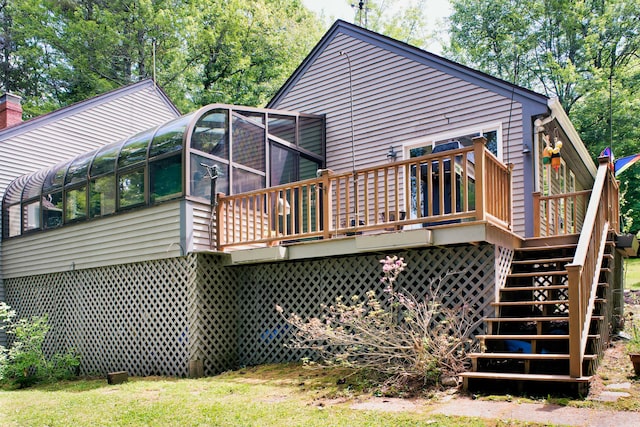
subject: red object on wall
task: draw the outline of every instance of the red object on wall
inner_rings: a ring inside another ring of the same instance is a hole
[[[22,115],[23,111],[20,103],[21,99],[19,96],[12,94],[5,94],[0,97],[0,129],[3,129],[14,126],[23,122]]]

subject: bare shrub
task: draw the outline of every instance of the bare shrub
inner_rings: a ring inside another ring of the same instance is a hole
[[[371,289],[363,296],[354,296],[347,300],[339,296],[333,305],[322,306],[322,316],[305,319],[295,313],[286,316],[280,306],[275,307],[287,323],[294,327],[294,334],[290,345],[296,348],[312,349],[319,357],[319,365],[324,366],[340,365],[379,373],[388,377],[388,384],[401,385],[419,381],[423,384],[437,384],[446,378],[453,378],[466,369],[467,354],[471,346],[470,334],[475,325],[471,319],[469,307],[445,307],[442,302],[442,286],[445,276],[431,280],[426,297],[419,299],[405,289],[395,290],[398,277],[406,268],[403,258],[392,256],[380,261],[383,269],[382,292]]]

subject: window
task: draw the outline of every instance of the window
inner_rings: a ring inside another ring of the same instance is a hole
[[[62,225],[63,221],[62,215],[63,209],[63,202],[62,191],[59,191],[43,195],[42,207],[43,211],[43,224],[45,229],[57,228]]]
[[[73,221],[83,219],[87,217],[87,187],[85,185],[73,189],[65,190],[65,221]]]
[[[126,142],[121,149],[118,161],[118,168],[122,168],[145,161],[147,157],[147,151],[149,142],[155,130],[153,129],[137,134]]]
[[[116,195],[115,174],[109,174],[90,181],[90,218],[99,217],[115,213],[116,209]]]
[[[251,191],[260,189],[265,188],[265,177],[236,167],[234,167],[232,172],[233,186],[233,194],[238,194]]]
[[[202,197],[210,200],[211,190],[211,181],[206,168],[202,165],[214,166],[215,164],[218,168],[218,177],[216,181],[216,187],[215,192],[220,193],[229,194],[229,178],[228,165],[199,155],[192,154],[190,167],[191,172],[190,187],[190,195]]]
[[[280,115],[270,114],[268,122],[268,133],[293,144],[297,144],[296,137],[296,121],[295,117]]]
[[[487,139],[486,148],[499,159],[502,160],[502,150],[501,127],[499,124],[494,126],[484,127],[477,130],[468,129],[446,134],[439,135],[426,139],[426,141],[409,145],[408,148],[410,157],[418,157],[424,155],[430,154],[435,146],[454,141],[458,141],[464,147],[471,147],[473,138],[482,135]]]
[[[149,152],[149,159],[157,156],[182,150],[185,131],[187,126],[193,117],[193,113],[174,120],[164,125],[158,130],[153,138]]]
[[[266,148],[265,141],[265,130],[260,126],[252,122],[236,116],[233,119],[232,131],[233,135],[232,158],[234,163],[238,163],[260,172],[265,172],[265,152]]]
[[[277,144],[273,143],[271,146],[271,175],[270,177],[272,186],[295,182],[298,176],[297,166],[298,162],[298,155],[295,151],[287,149]]]
[[[322,119],[304,117],[299,117],[300,135],[300,139],[299,144],[301,148],[312,152],[318,155],[323,155],[323,132],[324,128]]]
[[[69,223],[116,214],[117,212],[176,199],[187,194],[207,199],[211,197],[212,182],[205,166],[217,166],[219,172],[215,190],[229,195],[263,188],[276,183],[286,183],[313,177],[324,162],[324,120],[321,116],[292,114],[245,107],[237,110],[233,107],[217,105],[173,120],[161,126],[138,133],[127,139],[111,143],[50,168],[17,178],[8,186],[2,201],[2,231],[4,237],[14,237],[30,231],[54,229]],[[275,134],[271,137],[266,133],[269,125]],[[190,135],[189,145],[184,143],[186,135]],[[301,134],[300,146],[296,145]]]
[[[200,118],[195,125],[191,139],[191,148],[215,156],[228,160],[228,154],[229,138],[228,131],[229,127],[228,118],[228,110],[216,109]]]
[[[150,193],[151,203],[155,203],[177,197],[182,196],[182,159],[181,155],[177,155],[151,162],[149,166],[150,170]]]
[[[145,204],[145,192],[144,169],[137,169],[132,171],[126,172],[120,175],[118,184],[119,186],[119,208],[125,209],[134,206]]]

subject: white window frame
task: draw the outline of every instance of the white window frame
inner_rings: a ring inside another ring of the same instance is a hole
[[[404,143],[402,147],[403,159],[407,159],[410,158],[410,150],[416,148],[428,146],[434,147],[437,141],[450,140],[454,140],[458,137],[473,134],[481,135],[488,132],[496,131],[497,137],[497,156],[498,160],[503,161],[503,140],[502,123],[497,122],[495,123],[485,124],[478,126],[452,129],[446,132],[430,135]]]
[[[433,149],[436,142],[446,140],[454,140],[458,137],[473,134],[483,135],[485,133],[495,131],[496,133],[497,157],[499,161],[503,162],[503,128],[501,122],[495,122],[471,127],[457,128],[449,130],[446,132],[428,135],[424,137],[409,141],[403,144],[401,149],[402,153],[402,159],[409,159],[411,149],[429,146]],[[404,183],[404,194],[405,200],[411,200],[410,178],[405,176],[405,167],[401,172],[401,178]],[[407,212],[409,218],[413,212]]]

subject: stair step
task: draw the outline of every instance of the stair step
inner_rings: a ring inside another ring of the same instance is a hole
[[[543,305],[556,305],[560,304],[565,305],[569,305],[569,300],[545,300],[543,301],[508,301],[494,302],[490,305],[496,307],[517,306]]]
[[[590,376],[575,377],[575,378],[568,375],[546,374],[530,374],[508,373],[482,372],[465,372],[460,374],[461,377],[465,379],[471,378],[500,380],[527,381],[565,382],[586,383],[590,381],[592,377]]]
[[[530,277],[549,276],[565,276],[569,273],[565,270],[552,270],[548,271],[537,271],[533,272],[513,273],[508,274],[506,278],[526,278]]]
[[[535,322],[568,321],[569,319],[568,315],[566,316],[543,316],[515,317],[499,317],[485,318],[484,321],[489,323],[494,322]],[[592,320],[603,320],[605,316],[592,316]]]
[[[569,339],[569,335],[567,334],[558,335],[554,334],[543,335],[531,334],[505,334],[503,335],[475,335],[480,340],[493,340],[497,339],[506,340],[538,340],[536,341],[545,340],[558,340]],[[586,336],[589,338],[598,338],[599,335],[594,334]]]
[[[545,354],[535,353],[515,353],[503,352],[497,353],[485,352],[483,353],[469,353],[468,356],[473,359],[492,359],[490,358],[499,359],[510,359],[533,360],[568,360],[571,356],[568,354],[557,354],[549,353]],[[597,355],[593,354],[584,355],[584,360],[593,360],[597,359]]]
[[[537,301],[536,299],[531,301],[508,301],[492,302],[490,305],[494,307],[518,306],[541,305],[564,305],[569,306],[569,300],[543,300]],[[596,303],[602,303],[606,301],[604,298],[597,298],[593,301]]]
[[[534,291],[555,290],[568,289],[568,285],[551,285],[529,286],[520,286],[514,285],[506,287],[500,289],[501,292],[525,291]]]
[[[516,260],[512,261],[512,264],[519,265],[545,264],[553,264],[563,262],[568,263],[572,261],[574,257],[561,257],[557,258],[532,259]]]

